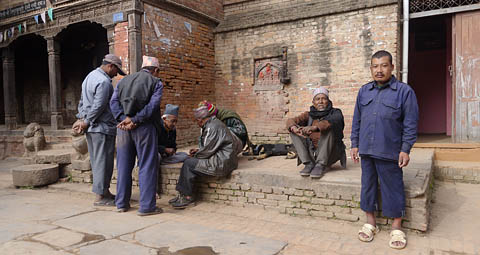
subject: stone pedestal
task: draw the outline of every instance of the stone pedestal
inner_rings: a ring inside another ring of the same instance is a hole
[[[13,185],[17,187],[28,186],[41,186],[50,184],[54,183],[58,180],[59,176],[59,169],[57,164],[34,164],[32,165],[25,165],[17,167],[12,169],[12,173]]]

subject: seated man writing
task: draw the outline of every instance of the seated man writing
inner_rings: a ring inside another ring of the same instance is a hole
[[[301,176],[309,176],[312,178],[321,178],[326,168],[340,160],[343,168],[346,168],[346,161],[345,146],[343,142],[344,117],[340,109],[334,108],[332,106],[327,89],[321,87],[314,90],[312,105],[309,112],[305,112],[298,116],[287,120],[287,128],[290,133],[291,138],[298,155],[299,162],[305,165],[304,169],[300,171]]]
[[[170,104],[167,104],[164,113],[161,118],[160,123],[158,126],[158,151],[161,164],[170,164],[179,163],[184,161],[188,158],[188,154],[184,152],[176,152],[177,148],[176,139],[176,126],[178,119],[178,114],[179,106]]]
[[[194,203],[195,181],[199,176],[228,176],[232,171],[238,167],[238,161],[236,149],[241,142],[235,138],[225,125],[218,119],[214,116],[210,116],[207,106],[202,106],[194,110],[194,116],[197,123],[201,130],[199,149],[191,149],[189,158],[184,161],[176,187],[179,195],[168,202],[176,209],[182,209]]]

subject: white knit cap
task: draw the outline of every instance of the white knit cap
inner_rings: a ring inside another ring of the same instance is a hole
[[[313,92],[312,95],[313,93],[313,98],[315,98],[315,96],[319,94],[323,94],[327,96],[328,97],[329,97],[329,93],[327,89],[323,87],[318,87],[320,88],[316,88]]]

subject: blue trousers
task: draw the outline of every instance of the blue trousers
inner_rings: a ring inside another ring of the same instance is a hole
[[[373,212],[378,210],[378,201],[377,199],[378,183],[380,183],[380,187],[382,207],[382,214],[387,217],[398,218],[405,216],[405,197],[403,177],[403,172],[396,161],[390,161],[378,159],[362,155],[361,160],[362,173],[361,180],[361,201],[360,205],[362,210],[366,212]]]
[[[132,190],[132,171],[134,167],[136,157],[138,157],[139,175],[140,201],[139,212],[149,212],[154,210],[156,206],[156,192],[158,168],[157,133],[153,124],[144,124],[139,126],[135,129],[130,131],[117,130],[117,167],[118,171],[117,178],[117,185],[116,204],[117,208],[126,208],[130,207],[130,201]]]

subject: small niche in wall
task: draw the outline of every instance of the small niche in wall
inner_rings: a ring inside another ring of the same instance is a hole
[[[274,91],[283,89],[283,85],[281,81],[282,67],[282,58],[267,58],[269,59],[255,60],[254,85],[254,91]]]

